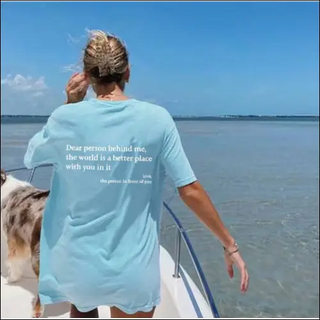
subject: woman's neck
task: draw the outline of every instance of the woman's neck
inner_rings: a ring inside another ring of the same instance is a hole
[[[109,84],[111,85],[97,87],[95,91],[97,99],[111,101],[118,101],[127,100],[130,99],[126,96],[125,96],[123,91],[118,85],[114,84]]]

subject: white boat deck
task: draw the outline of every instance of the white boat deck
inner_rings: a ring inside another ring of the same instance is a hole
[[[165,249],[161,248],[161,259],[162,301],[155,314],[154,318],[213,318],[210,308],[198,289],[186,272],[182,270],[184,276],[177,279],[173,277],[174,263],[171,257]],[[1,249],[1,318],[31,318],[32,310],[32,303],[37,291],[37,283],[30,268],[26,270],[22,279],[18,282],[14,284],[6,284],[6,269],[4,265],[6,252],[5,241],[3,238]],[[69,303],[63,304],[49,305],[45,307],[44,318],[69,318]],[[110,318],[109,307],[99,307],[100,318]]]

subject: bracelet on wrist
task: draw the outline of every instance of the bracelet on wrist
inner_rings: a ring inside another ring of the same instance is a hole
[[[236,243],[234,243],[233,247],[234,245],[235,249],[230,251],[223,246],[224,251],[226,255],[230,256],[239,251],[238,244]]]

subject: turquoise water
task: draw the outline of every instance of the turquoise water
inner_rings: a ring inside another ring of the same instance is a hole
[[[185,206],[179,199],[170,182],[167,183],[165,197],[186,228],[205,272],[219,310],[222,317],[319,317],[319,205],[318,201],[319,167],[319,122],[283,121],[178,121],[178,126],[186,152],[198,178],[212,198],[223,219],[238,242],[249,269],[251,278],[250,289],[246,295],[240,294],[238,276],[233,280],[229,280],[224,267],[222,251],[219,243]],[[10,168],[21,166],[23,157],[29,138],[41,128],[42,124],[2,124],[1,168]],[[175,231],[171,220],[164,214],[161,242],[173,255]],[[48,187],[48,179],[51,173],[46,169],[40,169],[35,182],[40,187]],[[182,256],[182,263],[195,280],[196,274],[185,250]],[[23,178],[27,176],[20,173],[19,177]]]

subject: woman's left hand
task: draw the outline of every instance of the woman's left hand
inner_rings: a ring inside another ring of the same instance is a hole
[[[241,282],[240,287],[241,292],[245,292],[248,290],[249,282],[249,276],[247,268],[243,259],[238,251],[236,251],[232,253],[225,253],[225,261],[228,273],[231,279],[234,275],[233,265],[235,265],[238,269],[240,273]]]
[[[66,87],[67,100],[66,103],[75,103],[83,101],[86,95],[89,85],[90,84],[88,79],[84,73],[75,73],[69,80]]]

